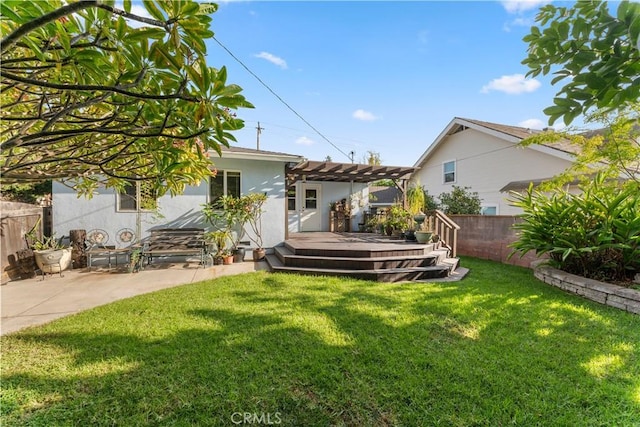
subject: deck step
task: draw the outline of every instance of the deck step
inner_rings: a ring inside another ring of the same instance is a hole
[[[429,253],[436,248],[436,244],[416,244],[406,243],[402,241],[392,241],[388,244],[382,245],[371,244],[366,247],[358,246],[357,248],[343,242],[331,244],[320,244],[316,246],[302,245],[297,242],[291,241],[285,241],[284,245],[293,255],[308,256],[339,257],[358,258],[388,257],[397,256],[417,256]]]
[[[332,256],[302,255],[295,254],[287,247],[283,246],[274,248],[275,254],[283,265],[289,267],[303,267],[334,269],[371,270],[398,268],[424,267],[436,265],[438,257],[432,254],[405,255],[362,257]]]
[[[273,272],[286,272],[310,275],[335,276],[342,276],[384,282],[392,282],[424,280],[448,277],[451,268],[447,265],[437,265],[420,267],[378,269],[357,270],[353,269],[326,268],[312,267],[300,267],[284,265],[278,257],[274,254],[270,254],[265,257],[268,263]]]
[[[458,259],[451,257],[451,250],[440,242],[425,244],[420,244],[390,239],[379,235],[363,233],[321,233],[296,234],[295,238],[286,240],[282,246],[275,247],[273,253],[267,255],[266,260],[272,271],[276,271],[315,275],[342,276],[385,282],[428,281],[454,280],[464,276],[467,269],[460,268]]]

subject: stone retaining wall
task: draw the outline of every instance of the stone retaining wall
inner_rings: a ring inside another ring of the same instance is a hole
[[[541,265],[534,268],[534,276],[540,280],[569,292],[580,295],[588,299],[633,313],[640,314],[640,291],[598,281],[571,274],[565,272],[551,267],[547,265]]]

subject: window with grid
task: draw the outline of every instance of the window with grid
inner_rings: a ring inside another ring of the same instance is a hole
[[[292,186],[288,188],[287,194],[288,210],[291,211],[295,211],[296,209],[296,186]]]
[[[455,183],[456,181],[456,161],[454,160],[455,161],[450,161],[443,163],[443,182],[446,183]]]
[[[130,180],[122,192],[118,193],[117,198],[117,211],[124,212],[137,211],[139,206],[140,210],[147,211],[153,210],[157,208],[157,195],[151,182],[147,181],[138,181]]]
[[[231,196],[239,198],[241,194],[241,173],[238,171],[234,171],[218,170],[216,176],[210,179],[210,203],[215,203],[218,199],[224,195]]]

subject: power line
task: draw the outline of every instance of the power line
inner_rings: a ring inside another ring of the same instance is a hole
[[[507,149],[516,148],[520,145],[516,144],[491,150],[464,157],[457,158],[456,161],[460,162],[461,161],[467,160],[479,157],[489,154]],[[273,127],[281,128],[290,130],[295,131],[302,131],[299,129],[297,129],[272,123],[265,123]],[[366,142],[349,139],[348,138],[336,137],[340,139],[348,140],[359,143],[366,144]],[[441,167],[441,165],[433,165],[429,167],[423,169],[430,169],[434,168]],[[351,161],[351,151],[348,156]],[[261,122],[254,122],[259,124]],[[252,123],[254,121],[248,121]]]
[[[346,137],[338,136],[331,136],[335,141],[336,139],[351,142],[350,144],[345,143],[341,145],[346,145],[352,147],[354,146],[357,147],[364,145],[371,145],[375,147],[383,145],[379,144],[370,144],[372,143]],[[297,132],[305,132],[304,130],[281,125],[267,122],[260,122],[271,126],[289,130]],[[247,120],[244,122],[251,123],[257,123],[257,121]]]
[[[212,39],[219,45],[235,60],[250,74],[259,82],[281,102],[285,106],[323,139],[336,149],[338,151],[348,158],[351,159],[350,155],[343,151],[326,137],[300,114],[294,109],[285,101],[272,89],[259,77],[252,71],[237,57],[224,45],[215,37]]]

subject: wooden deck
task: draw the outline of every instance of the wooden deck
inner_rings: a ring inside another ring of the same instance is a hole
[[[385,282],[414,281],[449,277],[458,265],[458,260],[449,258],[447,249],[441,248],[439,244],[420,244],[408,242],[377,234],[356,233],[309,232],[311,233],[292,233],[282,246],[274,248],[274,254],[268,255],[266,259],[273,271],[292,272],[303,274],[345,276]]]

